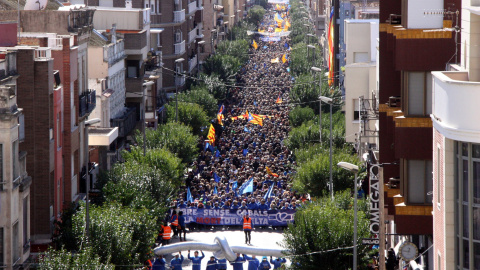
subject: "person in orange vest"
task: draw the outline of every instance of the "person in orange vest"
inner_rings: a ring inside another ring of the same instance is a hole
[[[172,215],[170,221],[174,234],[174,238],[176,238],[178,235],[178,224],[179,226],[178,216],[176,210],[173,210]]]
[[[243,218],[243,228],[245,235],[245,244],[251,244],[251,233],[253,226],[252,220],[249,216],[247,212]]]
[[[166,245],[169,244],[171,237],[172,230],[171,229],[167,222],[165,222],[163,223],[165,224],[160,227],[162,228],[160,233],[162,237],[162,245]]]

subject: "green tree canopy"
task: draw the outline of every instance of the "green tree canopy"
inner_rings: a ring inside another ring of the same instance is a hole
[[[258,24],[262,21],[266,11],[265,10],[263,7],[258,5],[254,5],[248,12],[247,17],[248,22],[253,24],[257,26]]]
[[[314,51],[312,47],[307,49],[307,44],[303,42],[293,45],[290,55],[290,65],[291,71],[294,76],[298,76],[302,74],[311,73],[311,67],[317,67],[321,68],[323,63],[321,49],[317,44]],[[319,81],[319,74],[316,75],[316,80]]]
[[[189,103],[194,103],[200,105],[210,118],[215,117],[218,110],[217,101],[211,93],[207,89],[206,85],[196,85],[189,91],[178,94],[178,101]]]
[[[178,102],[178,120],[179,122],[191,127],[193,134],[198,135],[202,135],[202,128],[208,124],[208,118],[205,112],[200,105],[193,103]],[[167,121],[170,122],[175,122],[176,112],[175,103],[171,104],[165,105],[166,109]]]
[[[292,266],[293,269],[312,270],[323,269],[327,270],[334,269],[349,269],[352,265],[353,247],[353,223],[354,217],[353,200],[349,189],[345,191],[336,193],[334,201],[328,196],[320,199],[297,210],[295,217],[295,223],[289,224],[288,228],[284,233],[284,238],[282,245],[294,255]],[[357,240],[360,244],[361,238],[369,237],[369,220],[367,216],[368,205],[366,200],[359,200],[358,215]],[[362,255],[367,253],[368,246],[358,245],[359,262],[359,266],[365,267],[367,262]]]
[[[289,116],[290,124],[293,127],[297,127],[304,123],[315,119],[315,114],[314,112],[311,108],[307,107],[302,107],[298,106],[289,112]]]
[[[81,270],[85,269],[106,270],[112,270],[116,267],[110,263],[105,264],[101,262],[100,257],[93,252],[91,247],[87,246],[79,250],[77,253],[73,254],[71,252],[64,249],[56,250],[50,249],[39,257],[39,264],[37,269],[42,270]]]
[[[145,208],[137,209],[122,206],[118,203],[107,203],[102,206],[91,205],[89,214],[90,218],[90,239],[95,240],[88,243],[91,248],[93,253],[99,256],[102,262],[109,262],[118,265],[137,265],[141,266],[148,257],[151,247],[154,243],[157,232],[156,221],[157,217]],[[80,210],[73,218],[74,228],[77,238],[85,244],[87,241],[84,236],[85,224],[85,208],[83,205]]]
[[[215,74],[208,75],[204,73],[200,74],[200,79],[201,83],[197,86],[208,90],[214,97],[214,98],[218,100],[222,100],[226,99],[228,90],[227,87],[223,81],[221,80],[219,75]]]
[[[235,40],[233,41],[226,41],[222,42],[217,46],[216,53],[217,55],[228,56],[226,55],[231,56],[239,60],[241,65],[247,60],[248,60],[248,54],[249,44],[247,40]]]
[[[204,65],[206,73],[210,75],[215,74],[219,76],[221,80],[229,84],[234,82],[236,74],[240,69],[240,68],[243,63],[240,59],[232,55],[215,54],[215,55],[208,57]]]
[[[167,124],[159,126],[156,130],[150,129],[146,129],[146,146],[148,149],[157,148],[164,148],[175,154],[181,159],[183,163],[187,164],[191,163],[196,156],[198,151],[197,144],[197,137],[193,135],[190,127],[180,123],[169,122]],[[136,135],[136,140],[139,145],[143,145],[143,136]]]

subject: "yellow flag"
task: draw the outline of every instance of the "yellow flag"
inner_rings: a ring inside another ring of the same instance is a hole
[[[252,45],[255,49],[255,51],[258,47],[258,45],[254,39]]]
[[[212,124],[209,129],[209,131],[207,137],[209,140],[212,145],[215,141],[215,130]]]
[[[287,61],[286,56],[286,55],[285,53],[282,57],[282,62],[285,63]]]

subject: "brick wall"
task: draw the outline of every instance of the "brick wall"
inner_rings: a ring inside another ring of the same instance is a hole
[[[125,50],[131,49],[135,49],[139,50],[147,46],[147,31],[143,31],[139,33],[125,33],[124,36],[124,46]]]

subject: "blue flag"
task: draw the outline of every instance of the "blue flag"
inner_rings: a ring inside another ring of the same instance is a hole
[[[187,193],[187,202],[193,202],[193,198],[192,198],[190,189],[188,186]]]
[[[215,157],[219,157],[220,156],[220,152],[221,151],[217,150],[215,156]]]
[[[213,194],[216,195],[218,194],[217,188],[215,185]]]
[[[239,192],[241,196],[242,195],[246,193],[253,192],[253,177],[252,177],[239,188]]]
[[[244,131],[250,133],[250,130],[246,127],[244,127]]]
[[[256,147],[256,142],[253,142],[253,147]]]
[[[248,153],[248,149],[244,149],[243,152],[243,156],[246,156]]]
[[[271,195],[273,190],[274,184],[273,182],[270,187],[264,197],[265,201],[268,201],[268,199]]]
[[[238,188],[238,184],[237,181],[234,181],[232,184],[232,189],[235,190]]]
[[[212,155],[215,151],[214,147],[212,146],[214,145],[209,144],[208,148],[209,146],[209,148],[212,153]]]
[[[213,174],[215,182],[220,183],[218,182],[222,179],[215,173]]]
[[[207,142],[205,145],[205,152],[208,148],[209,150],[210,143]]]
[[[254,106],[257,106],[257,102],[255,100],[254,102]]]

